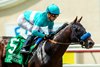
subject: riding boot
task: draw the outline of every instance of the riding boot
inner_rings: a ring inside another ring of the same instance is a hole
[[[21,48],[21,53],[29,53],[30,46],[34,40],[34,38],[37,36],[29,35],[26,40],[22,49]]]

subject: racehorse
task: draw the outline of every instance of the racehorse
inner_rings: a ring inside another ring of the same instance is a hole
[[[93,47],[94,43],[94,41],[90,38],[92,37],[89,37],[84,41],[81,43],[81,38],[86,32],[86,30],[80,22],[82,18],[82,16],[78,21],[77,16],[73,22],[72,22],[59,32],[56,34],[52,40],[49,39],[45,41],[42,41],[37,48],[37,49],[33,54],[32,58],[30,59],[28,63],[28,67],[60,67],[64,66],[62,64],[62,57],[66,50],[69,46],[71,43],[78,43],[82,45],[82,47],[84,47],[88,49]]]
[[[37,51],[32,52],[33,56],[31,58],[28,63],[28,67],[62,67],[62,57],[64,53],[71,43],[80,43],[81,41],[80,37],[86,33],[86,30],[85,29],[80,22],[82,18],[82,17],[78,20],[77,21],[77,16],[74,21],[72,21],[69,25],[65,25],[67,26],[65,27],[54,36],[52,40],[48,39],[49,40],[44,40],[41,42],[40,43],[36,50]],[[89,38],[88,38],[80,44],[84,47],[85,45],[85,48],[92,48],[94,44],[94,42],[91,38],[90,36]],[[21,65],[14,63],[12,64],[7,64],[7,67],[11,67],[15,66],[17,67],[21,67]]]

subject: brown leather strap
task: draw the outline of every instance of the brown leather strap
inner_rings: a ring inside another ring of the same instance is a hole
[[[49,39],[48,41],[55,44],[67,45],[68,44],[74,45],[75,44],[79,44],[79,42],[71,43],[65,43],[59,42],[52,40]]]

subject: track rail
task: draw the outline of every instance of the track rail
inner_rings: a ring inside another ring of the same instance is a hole
[[[68,49],[67,48],[66,52],[100,52],[100,44],[95,44],[93,48],[87,49],[81,47],[81,45],[70,45]]]

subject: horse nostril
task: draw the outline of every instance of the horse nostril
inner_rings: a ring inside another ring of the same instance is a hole
[[[94,44],[94,42],[90,41],[88,41],[88,45],[91,46],[95,45]]]
[[[89,48],[93,48],[93,47],[95,43],[91,38],[92,37],[89,37],[87,42],[89,47]]]

